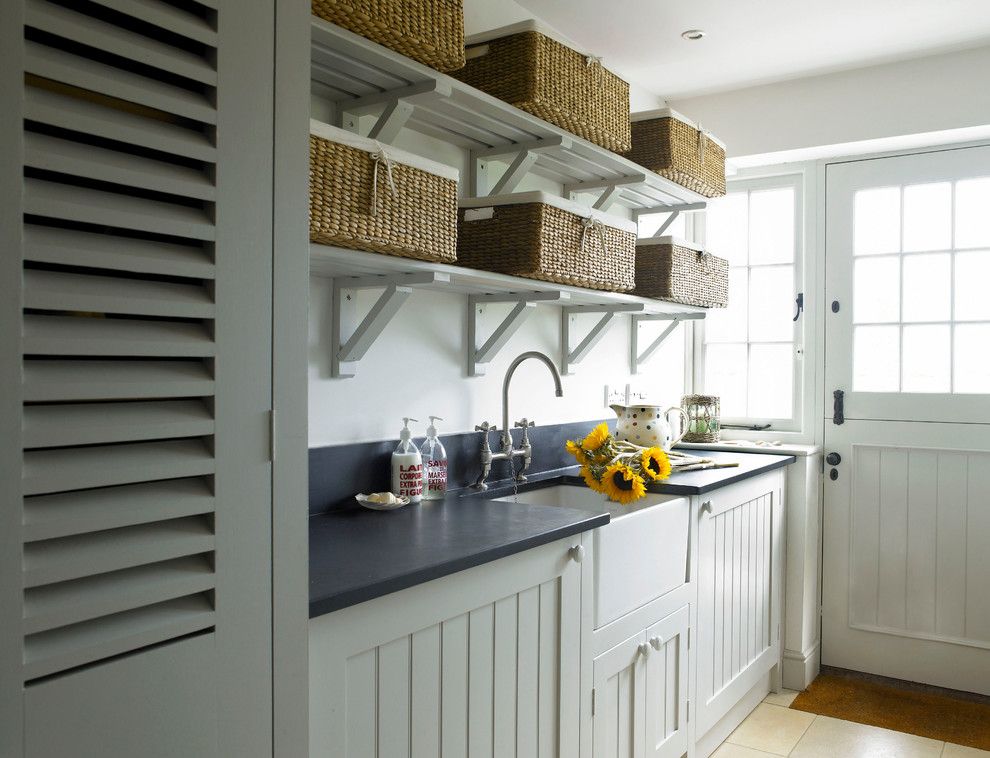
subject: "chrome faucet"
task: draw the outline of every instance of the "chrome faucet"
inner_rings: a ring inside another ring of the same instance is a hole
[[[512,469],[516,483],[526,481],[525,473],[531,464],[532,456],[532,446],[529,438],[528,429],[535,426],[535,422],[525,418],[515,422],[515,428],[523,429],[520,448],[515,449],[509,425],[509,391],[511,379],[517,367],[527,359],[537,359],[544,363],[551,372],[555,386],[555,395],[559,397],[563,396],[563,391],[560,374],[551,359],[544,354],[536,351],[528,351],[518,356],[508,367],[503,383],[502,400],[502,409],[501,450],[497,454],[491,451],[488,436],[488,431],[497,431],[496,427],[491,425],[486,421],[474,428],[484,434],[481,449],[481,473],[474,487],[481,490],[487,489],[486,479],[490,475],[492,462],[498,460],[507,460],[511,463],[515,457],[523,457],[523,468],[517,473]]]

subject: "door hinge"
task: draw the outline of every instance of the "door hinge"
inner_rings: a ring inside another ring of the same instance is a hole
[[[593,717],[596,712],[596,689],[594,687],[592,690],[591,711]]]
[[[687,698],[686,703],[686,716],[685,721],[690,722],[691,709],[690,708],[691,704],[691,700]]]
[[[687,649],[689,650],[691,649],[691,645],[692,629],[690,626],[687,631]]]
[[[776,638],[779,643],[780,640],[780,626],[779,621],[776,628]]]
[[[269,411],[270,455],[270,462],[274,464],[276,456],[276,412],[274,408]]]

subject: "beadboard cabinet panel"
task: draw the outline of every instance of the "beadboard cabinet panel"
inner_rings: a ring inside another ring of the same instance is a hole
[[[437,756],[548,758],[577,754],[580,635],[580,570],[568,552],[574,541],[564,540],[310,620],[311,699],[310,712],[311,756],[327,757],[424,758]]]

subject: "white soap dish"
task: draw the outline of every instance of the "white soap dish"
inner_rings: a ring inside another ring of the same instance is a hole
[[[393,495],[392,493],[375,493],[372,495],[367,495],[362,493],[355,495],[355,498],[363,507],[374,510],[385,511],[400,508],[410,503],[410,497],[406,495],[400,496]],[[391,495],[391,502],[379,502],[371,498],[376,495],[378,496]]]

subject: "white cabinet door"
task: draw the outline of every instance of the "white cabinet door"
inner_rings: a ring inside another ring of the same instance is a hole
[[[697,657],[697,736],[703,735],[779,662],[779,633],[781,570],[780,527],[782,515],[783,474],[777,471],[719,490],[703,497],[698,513],[698,612],[696,653]]]
[[[645,669],[648,646],[645,631],[632,636],[597,657],[593,664],[594,689],[593,700],[593,758],[645,758],[646,752],[645,730],[646,708],[646,692]]]
[[[646,640],[649,647],[645,661],[646,686],[645,691],[645,737],[647,758],[681,758],[688,750],[687,718],[688,714],[688,637],[690,622],[690,608],[686,606],[651,626],[646,632]]]
[[[349,758],[502,757],[552,758],[578,755],[580,651],[580,571],[567,552],[577,537],[528,551],[311,620],[310,627],[310,755]]]

